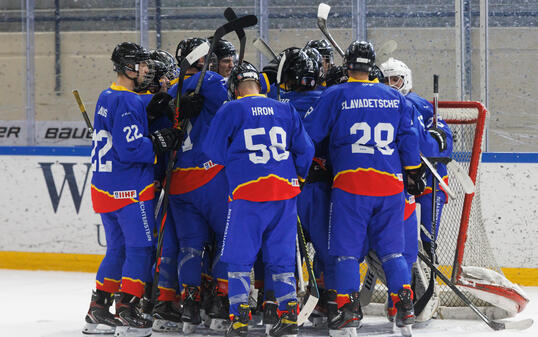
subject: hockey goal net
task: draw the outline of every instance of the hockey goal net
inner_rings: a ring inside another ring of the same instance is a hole
[[[438,266],[441,272],[455,283],[475,305],[482,307],[495,317],[511,316],[522,310],[527,300],[518,287],[506,280],[494,256],[487,236],[481,211],[480,190],[480,167],[487,109],[479,102],[439,102],[439,115],[447,122],[453,133],[453,159],[468,172],[476,187],[474,194],[466,194],[449,167],[448,177],[449,185],[456,195],[456,199],[450,199],[443,207],[437,243]],[[436,292],[440,301],[440,306],[437,312],[438,316],[460,318],[473,317],[472,313],[464,309],[465,303],[445,285],[438,277]],[[384,303],[387,295],[385,286],[378,281],[372,300],[373,303]],[[361,268],[361,275],[365,275],[366,263]],[[492,304],[503,309],[498,311]]]

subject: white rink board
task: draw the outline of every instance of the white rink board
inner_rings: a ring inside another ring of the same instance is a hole
[[[10,156],[0,156],[0,185],[2,189],[0,201],[3,206],[0,219],[0,229],[3,234],[0,238],[0,250],[11,251],[76,253],[95,254],[104,253],[104,248],[100,247],[97,241],[97,226],[101,219],[92,211],[90,193],[91,170],[88,157],[72,156]],[[538,228],[537,224],[538,194],[537,164],[517,163],[483,163],[481,167],[481,193],[483,214],[489,239],[501,267],[538,268]],[[71,168],[74,175],[66,178],[66,174]],[[74,188],[69,188],[69,180]]]

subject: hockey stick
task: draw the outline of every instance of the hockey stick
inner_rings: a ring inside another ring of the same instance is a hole
[[[253,26],[257,24],[257,17],[253,15],[248,15],[239,18],[227,23],[220,27],[215,31],[213,35],[213,39],[208,53],[206,56],[205,61],[194,92],[198,94],[200,90],[206,73],[208,68],[209,63],[209,59],[214,50],[217,41],[227,34],[233,31],[237,31],[238,29],[242,29]]]
[[[160,227],[157,244],[156,254],[155,269],[152,288],[151,302],[156,303],[157,297],[161,258],[164,239],[164,230],[169,201],[169,194],[173,168],[175,164],[177,155],[177,150],[172,152],[172,153],[167,164],[165,178],[165,184],[158,199],[162,201],[162,211],[159,223]],[[175,115],[174,127],[179,127],[179,102],[185,76],[189,67],[199,59],[207,54],[209,50],[209,46],[206,42],[197,47],[183,59],[180,65],[180,73],[178,78]],[[155,208],[155,217],[157,218],[160,206]]]
[[[77,89],[74,89],[72,92],[78,105],[85,122],[91,134],[92,133],[93,135],[93,127],[90,120],[85,108],[85,107],[80,97],[79,93]]]
[[[333,46],[341,57],[344,57],[344,53],[342,49],[338,45],[330,33],[327,27],[327,21],[328,17],[331,7],[324,3],[320,3],[318,7],[317,20],[318,27],[325,36]]]
[[[282,76],[283,67],[286,61],[286,54],[284,53],[281,58],[278,66],[276,80],[277,97],[277,101],[280,101],[280,87]]]
[[[435,249],[437,226],[437,211],[438,207],[437,196],[437,181],[439,181],[443,187],[447,186],[439,175],[436,170],[435,164],[432,165],[425,157],[422,157],[423,162],[428,166],[432,173],[432,212],[430,234],[430,253],[433,262],[435,259]],[[435,283],[435,275],[433,269],[433,263],[428,287],[423,295],[415,304],[415,312],[417,316],[420,315],[433,295]],[[438,82],[439,76],[435,73],[433,76],[434,101],[433,118],[433,125],[437,126],[438,98]],[[449,190],[445,190],[453,200],[455,195],[449,193]]]
[[[468,174],[458,162],[453,159],[449,157],[430,157],[429,160],[441,163],[446,165],[448,170],[450,170],[454,175],[456,179],[461,185],[463,189],[466,194],[471,194],[475,192],[475,185],[471,178]]]
[[[370,266],[367,264],[367,272],[364,281],[363,285],[360,290],[359,295],[359,300],[362,307],[369,305],[371,301],[377,280],[377,275],[372,271]]]
[[[421,154],[420,156],[422,160],[428,168],[432,174],[434,178],[438,181],[440,186],[446,191],[448,195],[451,199],[455,199],[456,195],[455,194],[449,186],[445,183],[432,163],[425,157]]]
[[[236,30],[235,31],[240,42],[240,46],[238,64],[241,64],[244,58],[244,56],[246,45],[246,36],[245,32],[243,28],[240,28]],[[224,17],[230,22],[238,18],[237,17],[237,16],[232,8],[229,7],[225,9],[224,13]]]
[[[315,308],[318,302],[320,297],[315,276],[313,270],[311,262],[307,252],[306,241],[302,227],[299,217],[297,217],[297,231],[299,247],[303,256],[304,256],[309,278],[310,292],[309,296],[306,302],[301,309],[298,316],[297,321],[298,326],[304,324]],[[302,273],[302,269],[300,272]]]
[[[259,51],[267,58],[271,60],[275,60],[279,57],[277,55],[271,48],[264,40],[260,38],[256,38],[253,42],[254,47]]]
[[[435,266],[427,257],[420,252],[418,252],[418,257],[430,267],[432,271],[432,274],[436,274],[440,279],[448,285],[461,300],[475,312],[477,316],[481,319],[489,326],[494,330],[514,329],[519,330],[523,330],[529,328],[533,323],[533,319],[526,319],[519,321],[495,321],[490,319],[477,308],[467,297],[463,292],[459,290],[455,284],[450,280],[440,271]]]

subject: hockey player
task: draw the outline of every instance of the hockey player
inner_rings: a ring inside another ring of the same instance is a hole
[[[215,163],[202,153],[201,147],[215,113],[227,99],[227,91],[221,75],[210,71],[206,72],[199,94],[194,94],[203,60],[203,58],[186,72],[191,76],[184,80],[179,110],[182,117],[187,117],[186,131],[173,172],[170,194],[170,210],[174,219],[180,247],[178,269],[180,281],[184,289],[183,297],[184,301],[182,317],[184,334],[192,332],[201,321],[200,311],[201,301],[200,293],[203,249],[205,245],[211,242],[211,233],[214,233],[217,246],[222,243],[226,220],[228,186],[223,166]],[[211,272],[215,282],[214,290],[216,294],[212,306],[214,310],[208,313],[211,318],[211,328],[217,330],[226,329],[229,321],[227,298],[227,266],[217,258],[212,264]],[[182,41],[180,57],[184,57],[205,40],[197,38]],[[175,85],[168,91],[173,98],[178,93]]]
[[[336,289],[334,282],[334,263],[328,252],[328,233],[330,192],[332,180],[332,174],[328,158],[328,138],[316,147],[316,153],[301,193],[297,198],[297,211],[304,229],[308,237],[312,242],[316,252],[315,261],[316,273],[319,277],[323,273],[324,286],[320,290],[322,298],[313,318],[317,321],[324,318],[319,316],[326,313],[326,289]],[[283,81],[286,85],[286,89],[291,90],[281,95],[281,101],[290,102],[297,110],[302,120],[308,114],[312,112],[314,106],[322,92],[318,86],[320,76],[321,58],[316,50],[311,48],[305,48],[305,51],[297,50],[292,51],[287,57],[286,62],[283,66]],[[314,51],[315,53],[306,54],[308,51]]]
[[[307,43],[305,47],[313,48],[317,50],[321,54],[323,61],[322,79],[325,80],[325,74],[327,74],[330,68],[334,67],[334,51],[331,45],[324,39],[319,40],[311,40]]]
[[[423,174],[418,150],[418,138],[411,124],[412,109],[400,93],[374,81],[367,80],[375,61],[375,53],[371,42],[355,41],[347,48],[344,60],[350,78],[348,82],[328,88],[320,98],[312,113],[305,118],[305,126],[316,144],[330,134],[329,152],[334,174],[330,216],[329,243],[329,253],[337,258],[335,273],[336,277],[338,313],[333,317],[329,317],[329,332],[331,336],[338,335],[355,336],[362,314],[359,301],[359,262],[364,256],[364,246],[369,241],[381,260],[387,279],[387,283],[397,314],[395,319],[397,327],[404,327],[414,323],[413,296],[410,286],[410,276],[403,254],[403,219],[404,197],[403,170],[408,174],[408,191],[418,195],[424,189]]]
[[[248,297],[250,282],[250,271],[261,248],[264,261],[272,275],[274,291],[281,315],[279,322],[270,331],[270,336],[297,335],[297,305],[294,273],[295,261],[295,245],[297,214],[295,197],[300,193],[299,180],[307,174],[314,152],[313,144],[303,128],[299,115],[290,104],[268,99],[260,93],[260,79],[257,69],[246,61],[232,69],[228,84],[229,93],[235,100],[227,103],[216,113],[202,149],[214,163],[225,165],[229,184],[229,204],[225,236],[220,259],[228,263],[230,313],[233,320],[225,336],[247,336],[250,312]]]
[[[437,128],[433,126],[433,108],[432,104],[412,91],[412,73],[405,63],[394,58],[390,58],[379,67],[386,79],[386,84],[401,92],[414,107],[415,111],[415,125],[418,131],[420,152],[427,157],[450,157],[452,153],[452,132],[444,120],[438,116]],[[417,259],[418,246],[416,241],[417,235],[417,222],[414,201],[418,202],[421,207],[421,239],[423,247],[427,254],[431,254],[432,187],[432,175],[429,171],[426,176],[428,184],[424,192],[414,200],[413,195],[406,198],[405,226],[406,242],[404,254],[410,270]],[[446,193],[437,193],[437,224],[435,236],[438,232],[443,207],[447,200]],[[445,182],[448,183],[447,169],[444,164],[438,163],[437,170]],[[420,293],[424,291],[426,286],[421,280],[421,271],[417,269],[417,275],[415,282]],[[419,318],[423,320],[431,318],[435,307],[435,297],[432,303],[433,307],[427,312],[423,312],[428,315]],[[389,316],[394,313],[389,310]],[[437,188],[443,190],[438,184]]]
[[[151,321],[144,319],[137,310],[137,305],[144,291],[144,285],[150,278],[153,243],[152,235],[154,226],[153,213],[154,186],[153,181],[153,165],[156,159],[156,155],[174,149],[179,142],[179,131],[171,128],[149,133],[145,110],[142,101],[135,91],[145,88],[152,79],[147,77],[148,69],[149,52],[135,43],[125,42],[116,46],[112,54],[112,59],[117,77],[116,82],[102,92],[97,101],[94,120],[93,147],[91,157],[93,174],[91,184],[91,193],[94,212],[100,213],[107,240],[107,251],[97,273],[96,287],[86,319],[86,326],[82,332],[89,334],[116,333],[116,336],[149,336],[151,332]],[[116,316],[109,312],[114,292],[116,304]]]
[[[237,58],[235,46],[230,42],[222,39],[217,42],[214,50],[216,57],[217,64],[216,67],[216,72],[218,73],[226,79],[229,77],[231,70],[234,66]]]

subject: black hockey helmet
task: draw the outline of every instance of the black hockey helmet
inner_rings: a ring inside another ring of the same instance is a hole
[[[326,88],[336,84],[339,84],[347,82],[348,78],[347,71],[345,67],[343,66],[334,66],[328,70],[325,80],[326,84]]]
[[[370,42],[364,41],[355,41],[350,44],[345,53],[344,60],[344,64],[348,70],[353,70],[358,71],[365,72],[369,73],[372,69],[374,65],[375,61],[375,51],[373,46]]]
[[[158,92],[161,88],[162,84],[161,82],[161,78],[167,73],[168,69],[166,65],[162,62],[157,60],[152,60],[150,67],[150,72],[152,72],[152,78],[153,78],[151,82],[147,88],[150,92],[154,93]]]
[[[296,50],[287,57],[283,66],[282,82],[286,85],[285,89],[287,90],[314,89],[318,83],[320,70],[320,66],[318,62],[314,60],[301,50]]]
[[[316,77],[319,84],[325,80],[325,70],[323,66],[323,60],[322,56],[317,49],[308,47],[304,47],[303,50],[318,66],[318,73]]]
[[[228,95],[231,99],[235,99],[235,91],[239,84],[244,81],[256,81],[260,85],[260,76],[258,71],[255,66],[250,63],[246,61],[244,61],[237,65],[232,69],[229,77],[227,81]]]
[[[131,42],[122,42],[115,47],[112,54],[111,59],[114,64],[114,72],[125,74],[126,70],[138,72],[138,67],[140,63],[146,61],[150,59],[150,55],[148,50],[135,43]]]
[[[334,50],[333,48],[327,40],[323,39],[319,40],[311,40],[307,43],[305,47],[313,48],[317,50],[321,55],[326,60],[331,64],[335,63],[334,62]]]
[[[176,51],[176,59],[178,62],[178,64],[181,64],[182,60],[197,47],[203,43],[208,41],[206,39],[194,37],[180,41],[177,46]],[[191,65],[199,70],[202,70],[203,65],[199,62],[197,62]]]
[[[172,54],[165,50],[159,49],[155,49],[150,52],[151,59],[162,62],[166,68],[165,74],[170,81],[177,77],[177,73],[178,74],[176,61]]]
[[[235,57],[236,55],[236,50],[233,44],[227,40],[221,39],[217,41],[214,49],[214,53],[216,54],[217,58],[219,61],[223,58],[228,57]]]

